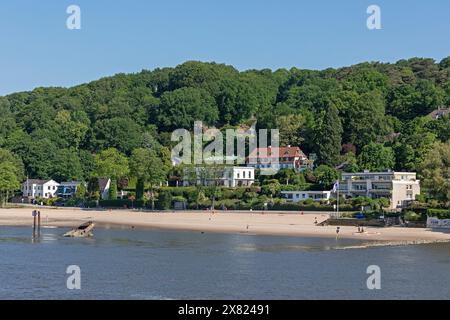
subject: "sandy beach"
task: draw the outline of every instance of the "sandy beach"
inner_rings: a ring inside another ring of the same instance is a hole
[[[230,212],[217,211],[213,213],[206,211],[153,212],[126,210],[106,210],[102,211],[62,208],[28,208],[0,209],[0,226],[32,226],[33,220],[31,213],[34,209],[40,210],[42,219],[42,226],[73,227],[87,221],[94,221],[98,227],[111,228],[147,228],[204,232],[236,233],[254,235],[273,235],[336,238],[336,226],[316,226],[314,222],[316,218],[319,223],[327,219],[329,214],[321,212],[308,212],[303,215],[298,213],[278,212],[263,213],[259,211]],[[420,228],[403,228],[399,227],[379,228],[367,227],[364,233],[357,233],[355,227],[345,227],[340,227],[339,238],[370,240],[381,242],[390,242],[394,244],[423,243],[431,242],[450,241],[450,233]]]

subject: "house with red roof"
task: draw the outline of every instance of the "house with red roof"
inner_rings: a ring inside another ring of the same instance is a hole
[[[309,159],[299,147],[293,147],[289,146],[285,147],[272,147],[270,146],[266,148],[255,148],[249,155],[246,160],[246,165],[258,169],[266,169],[270,168],[285,169],[294,169],[298,171],[303,171],[309,168],[313,170],[313,161]]]

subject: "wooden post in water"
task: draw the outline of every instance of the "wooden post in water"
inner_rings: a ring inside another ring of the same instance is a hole
[[[38,236],[40,236],[41,222],[41,216],[40,211],[37,212],[38,220]]]
[[[35,209],[32,213],[33,219],[33,238],[35,237],[36,231],[36,218],[37,212]]]

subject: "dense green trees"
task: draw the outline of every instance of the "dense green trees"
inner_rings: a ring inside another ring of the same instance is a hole
[[[436,140],[436,134],[430,128],[435,121],[432,121],[431,118],[424,117],[420,117],[403,124],[402,132],[393,144],[393,148],[395,152],[396,162],[395,169],[400,170],[417,171],[420,165],[425,159],[428,153],[433,146],[433,144]]]
[[[195,121],[202,121],[207,125],[213,125],[218,119],[218,108],[212,96],[204,89],[192,88],[182,88],[162,94],[161,101],[157,117],[158,124],[168,130],[174,130],[180,128],[193,129]]]
[[[425,115],[443,105],[445,96],[443,89],[436,86],[432,81],[426,80],[419,80],[416,84],[412,85],[408,84],[392,88],[392,89],[388,96],[388,111],[395,116],[403,120],[410,120],[416,117]]]
[[[307,128],[306,118],[302,115],[298,114],[290,114],[288,115],[279,116],[276,121],[276,126],[279,130],[280,136],[280,145],[283,146],[291,145],[294,146],[300,146],[305,140],[305,132]]]
[[[166,173],[170,163],[170,134],[173,129],[182,128],[192,129],[194,120],[202,120],[207,126],[228,127],[247,126],[257,121],[257,128],[279,128],[281,135],[281,145],[299,145],[307,154],[317,153],[319,163],[352,171],[366,169],[424,170],[423,165],[436,142],[446,142],[450,137],[450,116],[434,120],[426,116],[433,110],[450,104],[450,56],[437,63],[433,59],[414,58],[393,63],[363,63],[343,68],[318,71],[294,68],[272,71],[268,69],[241,71],[223,64],[190,61],[173,68],[166,68],[132,74],[119,74],[71,88],[38,88],[30,92],[22,92],[0,97],[0,148],[8,150],[23,163],[23,173],[17,177],[66,179],[89,180],[92,175],[119,176],[99,166],[99,161],[110,167],[115,161],[101,159],[100,155],[116,150],[112,156],[124,168],[128,167],[125,162],[139,148],[154,149],[162,160]],[[291,183],[292,177],[282,176],[282,183]],[[126,169],[119,175],[131,176]]]
[[[353,92],[347,92],[342,96],[343,122],[344,131],[343,138],[343,142],[351,143],[355,145],[360,152],[363,146],[369,143],[384,140],[387,135],[392,132],[392,128],[390,124],[390,119],[385,114],[385,103],[382,94],[378,91],[367,92],[360,95],[352,91]]]
[[[0,204],[2,207],[9,198],[9,195],[20,187],[20,182],[18,177],[14,173],[15,167],[12,163],[8,162],[1,162],[0,165]]]
[[[155,150],[143,148],[133,150],[129,163],[131,175],[137,179],[136,194],[136,199],[141,201],[144,197],[144,192],[145,184],[148,183],[153,194],[153,188],[166,180],[168,171],[160,155]],[[154,198],[152,195],[152,202]]]
[[[438,142],[433,145],[433,147],[427,155],[420,168],[422,173],[423,181],[423,186],[428,189],[428,192],[435,198],[443,201],[450,202],[450,140],[445,143]]]
[[[395,162],[394,154],[392,148],[381,145],[383,144],[371,143],[365,146],[364,146],[358,158],[358,164],[360,168],[364,170],[377,171],[383,171],[390,170],[394,168]]]
[[[321,165],[315,169],[314,172],[315,175],[318,183],[322,186],[323,190],[330,190],[333,186],[336,181],[340,179],[340,175],[338,171],[335,169],[329,166],[325,165]]]
[[[54,162],[52,166],[51,175],[50,173],[51,178],[57,181],[72,181],[83,180],[83,171],[78,154],[72,149],[62,149],[57,151],[54,158]]]
[[[12,165],[12,169],[11,171],[19,180],[23,179],[25,175],[24,170],[24,166],[22,160],[16,155],[5,149],[0,148],[0,163],[8,163]]]
[[[129,154],[132,150],[140,145],[142,141],[142,134],[140,126],[135,123],[131,118],[120,118],[116,118],[101,120],[97,122],[94,128],[94,132],[96,133],[95,140],[98,149],[100,150],[108,148],[115,148],[124,153]]]
[[[336,165],[338,163],[341,150],[342,140],[342,135],[343,131],[341,121],[339,117],[338,110],[332,103],[326,110],[323,115],[323,117],[317,125],[316,124],[315,133],[318,159],[320,164]]]
[[[10,152],[8,150],[0,149],[0,205],[4,205],[7,201],[10,195],[12,195],[14,191],[18,189],[23,178],[24,178],[23,165],[21,160]]]
[[[444,116],[435,121],[430,121],[426,123],[426,125],[427,129],[434,133],[439,140],[442,141],[446,141],[450,139],[450,114],[445,116]]]
[[[117,198],[117,184],[119,179],[128,175],[129,171],[128,160],[126,156],[120,153],[117,149],[113,148],[108,149],[104,150],[95,156],[95,160],[94,175],[99,178],[110,178],[111,182],[109,198],[113,200]]]

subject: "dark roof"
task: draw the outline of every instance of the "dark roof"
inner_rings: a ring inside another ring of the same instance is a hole
[[[104,192],[108,183],[108,181],[111,179],[107,178],[99,178],[98,180],[100,192]]]
[[[26,179],[24,183],[27,183],[28,180],[29,185],[30,184],[44,184],[52,180],[47,180],[33,179],[29,179],[27,180]]]
[[[436,119],[440,117],[444,116],[448,114],[450,114],[450,106],[446,107],[448,108],[440,108],[436,110],[435,110],[428,115],[435,119]]]

